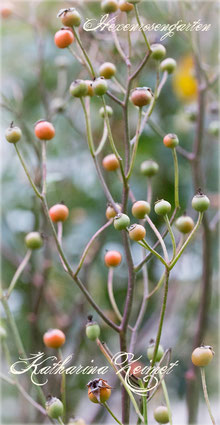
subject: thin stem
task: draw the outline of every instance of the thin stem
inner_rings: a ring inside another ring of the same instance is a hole
[[[79,46],[83,53],[85,59],[89,67],[91,74],[93,78],[96,78],[96,75],[91,62],[87,53],[82,44],[79,36],[76,31],[74,27],[72,27],[74,35]]]
[[[46,161],[47,163],[46,152],[46,140],[43,140],[42,143],[42,183],[43,181],[42,188],[42,195],[45,196],[46,194],[46,190],[47,186],[46,182],[47,170]]]
[[[0,373],[0,377],[6,381],[8,383],[17,387],[19,391],[30,404],[38,410],[45,416],[47,415],[46,410],[29,395],[25,390],[19,383],[18,379],[17,378],[15,374],[15,380],[12,380],[8,378],[1,374]],[[11,358],[9,349],[6,341],[3,338],[2,343],[2,345],[5,356],[7,362],[9,367],[12,365],[12,360]]]
[[[162,375],[160,371],[159,370],[158,374],[160,378],[163,391],[166,404],[168,411],[169,420],[169,424],[172,425],[172,416],[170,402],[168,393],[164,377],[162,380]]]
[[[94,158],[95,154],[95,152],[93,140],[92,134],[91,125],[87,109],[86,108],[85,103],[83,98],[80,98],[81,103],[83,108],[86,124],[86,128],[88,144],[90,152],[93,158]]]
[[[125,94],[126,90],[118,80],[115,76],[112,78],[112,80],[119,89],[121,93]]]
[[[107,410],[114,419],[119,425],[123,425],[117,418],[111,410],[107,403],[105,402],[101,404],[107,409]]]
[[[169,258],[165,243],[160,233],[148,215],[147,216],[146,214],[145,219],[148,223],[153,231],[157,237],[160,243],[164,254],[164,258],[167,264],[169,262]]]
[[[20,337],[16,323],[14,318],[10,310],[6,296],[2,296],[1,301],[10,326],[14,337],[14,339],[19,355],[26,359],[27,357],[22,341]],[[37,391],[40,399],[43,404],[45,403],[45,398],[44,394],[42,390],[39,386],[35,386],[37,387]],[[30,369],[30,373],[31,375],[31,371]]]
[[[160,318],[157,335],[155,344],[153,356],[151,364],[151,367],[153,367],[156,361],[156,358],[161,336],[164,319],[166,307],[168,291],[169,275],[169,270],[166,269],[165,274],[165,284],[164,293],[163,302],[161,310]]]
[[[153,255],[151,251],[150,253],[146,255],[144,259],[140,261],[140,263],[134,268],[135,272],[137,272],[141,269],[144,264],[150,260]],[[170,220],[170,224],[172,224],[174,221],[176,216],[177,210],[178,209],[175,209],[172,216]],[[161,236],[162,236],[163,240],[164,239],[168,233],[168,229],[165,229]],[[157,248],[157,247],[159,244],[160,243],[159,240],[153,245],[153,249]]]
[[[147,409],[147,397],[146,395],[142,395],[143,411],[144,420],[144,424],[146,425],[148,424]],[[139,380],[139,384],[142,389],[145,389],[145,387],[143,382],[140,378]]]
[[[163,273],[159,281],[153,290],[148,294],[147,299],[148,299],[161,288],[162,285],[165,277],[165,273]]]
[[[174,169],[175,177],[174,175],[175,192],[175,206],[176,208],[180,208],[179,199],[179,175],[178,164],[178,160],[176,150],[177,149],[173,148],[172,151],[174,163]]]
[[[112,220],[109,220],[108,222],[99,229],[97,231],[91,238],[86,246],[80,259],[80,261],[75,273],[75,276],[77,276],[79,272],[80,271],[85,259],[87,255],[89,250],[97,237],[107,228],[112,224]]]
[[[7,297],[8,299],[13,290],[21,274],[27,265],[31,256],[32,252],[33,251],[29,249],[26,254],[24,258],[17,269],[14,275],[7,292]]]
[[[167,80],[168,76],[168,74],[166,70],[163,74],[162,78],[159,85],[158,84],[157,95],[156,94],[157,100],[159,96],[161,92],[161,91]]]
[[[122,49],[117,36],[117,32],[115,31],[113,31],[112,34],[114,40],[115,46],[119,54],[124,62],[125,62],[126,66],[130,67],[131,65],[129,58],[127,57],[126,56],[123,50],[124,49]]]
[[[63,414],[65,418],[66,410],[66,378],[65,369],[61,377],[61,401],[62,399],[64,413]],[[59,356],[61,361],[63,361],[63,359],[62,350],[60,349],[58,350]]]
[[[136,132],[135,141],[132,153],[130,166],[129,169],[128,174],[127,172],[126,179],[128,180],[130,178],[134,165],[137,151],[139,139],[140,130],[141,120],[142,112],[142,108],[139,108],[138,122],[137,125]]]
[[[144,238],[140,243],[140,241],[138,242],[139,244],[147,249],[159,259],[162,263],[163,264],[167,267],[167,263],[166,262],[160,254],[151,247],[150,246],[146,241]]]
[[[95,154],[97,157],[102,150],[105,144],[107,139],[108,133],[107,127],[105,121],[104,123],[103,134],[101,139],[98,145],[98,146],[95,151]]]
[[[108,132],[108,136],[110,143],[111,147],[119,162],[121,172],[123,179],[124,181],[125,179],[125,177],[123,168],[122,163],[122,159],[118,152],[113,139],[111,128],[107,111],[106,106],[106,104],[104,96],[102,96],[102,101],[104,109],[105,119],[105,120],[107,127]]]
[[[57,248],[59,254],[61,258],[66,270],[73,280],[74,280],[81,291],[84,294],[88,301],[107,324],[116,331],[119,332],[119,329],[117,325],[116,325],[109,319],[107,317],[99,307],[89,293],[81,281],[74,273],[67,259],[66,258],[62,248],[59,242],[55,228],[50,216],[47,203],[46,198],[43,198],[43,203],[44,211],[48,220],[50,224],[55,241]]]
[[[108,278],[108,293],[112,308],[120,322],[122,321],[122,316],[119,310],[115,300],[113,289],[113,278],[114,270],[112,267],[109,269]]]
[[[58,421],[60,424],[60,425],[64,425],[64,423],[61,417],[60,418],[59,416]]]
[[[123,377],[117,368],[117,367],[114,362],[113,362],[111,357],[105,348],[105,347],[97,337],[96,342],[97,344],[102,353],[105,357],[116,373],[116,374],[124,387],[126,390],[134,407],[135,411],[142,421],[143,421],[143,416],[142,416],[138,407],[135,399],[131,391],[127,385]]]
[[[141,32],[143,36],[145,42],[150,52],[151,52],[151,49],[150,44],[143,29],[142,30],[142,25],[140,21],[140,18],[137,6],[138,5],[134,4],[135,13],[136,19],[141,30]]]
[[[17,144],[14,144],[15,148],[16,151],[23,168],[32,187],[34,191],[38,198],[42,199],[42,196],[38,190],[32,179],[25,163],[18,149]]]
[[[216,424],[215,420],[212,414],[211,407],[208,395],[206,381],[205,375],[205,371],[204,367],[202,367],[200,368],[201,374],[202,384],[204,396],[207,407],[211,420],[213,424],[213,425],[217,425]]]
[[[170,235],[172,243],[173,249],[173,258],[171,259],[174,259],[176,254],[176,243],[174,235],[170,224],[169,219],[167,215],[167,213],[164,217],[164,219],[167,225],[168,231]]]
[[[172,269],[180,257],[190,241],[199,227],[202,221],[203,215],[204,214],[200,212],[198,218],[197,222],[195,226],[190,234],[177,254],[177,255],[170,264],[169,267],[170,271]]]
[[[91,127],[90,118],[83,99],[81,99],[81,101],[85,117],[86,123],[86,129],[88,144],[95,166],[105,194],[107,199],[113,207],[117,213],[120,213],[119,209],[114,201],[110,192],[107,186],[102,174],[98,163],[95,154],[95,152],[93,140]],[[107,121],[108,119],[107,112],[105,106],[105,114],[107,117]]]
[[[131,335],[129,351],[133,353],[137,338],[138,331],[141,325],[142,321],[143,320],[147,305],[148,293],[148,274],[146,264],[143,268],[143,298],[139,312],[136,322],[133,328],[132,330],[131,328],[132,333]],[[144,247],[143,250],[143,256],[145,252],[145,251]]]

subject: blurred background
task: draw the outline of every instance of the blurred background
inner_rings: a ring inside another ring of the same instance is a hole
[[[70,217],[64,225],[63,247],[71,264],[75,267],[86,244],[99,227],[105,223],[106,201],[87,147],[83,112],[79,100],[70,98],[68,89],[71,82],[77,78],[90,78],[68,49],[59,50],[54,43],[54,35],[61,25],[56,15],[61,8],[74,7],[81,13],[83,22],[89,17],[99,19],[102,14],[99,1],[10,1],[11,13],[2,13],[1,26],[1,101],[2,241],[2,285],[6,289],[26,252],[24,237],[30,231],[39,230],[46,235],[44,247],[33,255],[10,298],[10,307],[15,318],[27,353],[42,351],[50,355],[55,352],[44,347],[42,337],[47,328],[60,328],[65,332],[67,341],[63,350],[64,356],[74,353],[72,364],[87,366],[93,358],[96,365],[104,366],[106,362],[94,343],[86,339],[84,330],[89,312],[100,323],[102,340],[106,341],[112,352],[119,351],[118,338],[95,313],[75,285],[63,270],[39,202],[36,198],[19,163],[14,147],[6,142],[4,132],[12,121],[22,129],[23,137],[19,145],[37,185],[41,183],[40,146],[34,135],[34,124],[37,120],[50,117],[55,127],[57,136],[48,144],[48,206],[64,201],[70,211]],[[153,159],[160,164],[159,172],[153,181],[153,202],[163,197],[173,203],[173,164],[171,152],[163,147],[161,133],[177,132],[182,148],[192,151],[196,128],[197,100],[197,87],[191,43],[185,33],[175,33],[174,37],[167,37],[163,43],[167,50],[167,57],[173,57],[177,62],[177,70],[168,79],[153,113],[151,125],[147,125],[141,137],[131,184],[136,199],[146,199],[147,182],[140,172],[140,163],[146,159]],[[172,348],[172,361],[179,360],[179,366],[166,378],[175,424],[187,424],[186,389],[185,373],[189,369],[194,336],[197,329],[202,287],[203,250],[202,227],[171,274],[167,311],[161,342],[165,348]],[[204,343],[213,346],[216,354],[207,374],[207,384],[214,413],[217,420],[218,348],[218,215],[219,202],[218,93],[216,83],[206,97],[204,131],[201,164],[202,175],[201,188],[211,199],[211,207],[208,212],[212,295],[208,313]],[[139,7],[142,20],[147,22],[174,23],[179,19],[189,22],[200,19],[205,23],[212,23],[210,31],[197,33],[200,40],[199,55],[206,72],[211,78],[216,73],[219,41],[218,26],[219,4],[215,2],[172,2],[144,1]],[[107,295],[107,271],[103,260],[106,249],[116,249],[124,254],[120,235],[110,226],[101,236],[90,251],[80,275],[88,290],[109,317],[116,321]],[[67,379],[68,417],[82,417],[86,423],[109,423],[109,418],[103,410],[88,401],[86,385],[89,378],[85,375],[75,375]],[[117,77],[121,84],[125,83],[126,68],[115,48],[112,32],[86,32],[80,26],[79,33],[96,69],[105,61],[112,61],[117,67]],[[12,385],[2,382],[2,423],[42,423],[47,421],[33,409]],[[150,338],[155,338],[162,296],[161,292],[150,299],[136,345],[135,355],[143,355],[143,361],[147,362],[146,351]],[[196,220],[196,215],[191,206],[191,199],[195,191],[191,165],[187,159],[179,155],[181,213],[185,211]],[[126,295],[127,279],[126,261],[123,255],[123,262],[114,272],[115,297],[121,310]],[[113,136],[123,158],[123,127],[120,107],[106,96],[106,101],[115,110],[111,121]],[[98,112],[101,105],[99,98],[94,97],[91,102],[92,125],[96,144],[100,140],[103,129],[103,121]],[[151,59],[135,82],[136,86],[148,86],[154,89],[156,81],[155,62]],[[131,33],[134,69],[143,57],[146,49],[140,33]],[[120,413],[119,384],[111,370],[106,378],[115,388],[110,402],[115,413]],[[131,322],[135,323],[142,297],[142,273],[139,272],[135,286],[135,299]],[[116,202],[121,202],[121,184],[116,174],[104,175]],[[153,259],[148,264],[149,288],[153,289],[161,273],[160,264]],[[60,381],[53,375],[43,391],[60,397]],[[8,342],[12,359],[16,361],[18,356],[13,338],[2,313],[2,324],[8,332]],[[200,393],[199,424],[209,422],[199,380]],[[149,422],[154,423],[152,413],[154,407],[164,399],[160,389],[149,405]],[[138,112],[130,107],[129,123],[132,136],[135,132]],[[22,377],[20,381],[26,390],[36,397],[35,389],[30,385],[29,377]],[[135,264],[141,260],[141,248],[136,244],[131,244]],[[163,228],[162,220],[152,210],[151,217],[159,229]],[[160,41],[161,34],[153,32],[148,34],[151,43]],[[118,33],[121,45],[126,50],[126,33]],[[117,86],[112,81],[109,88],[120,97]],[[147,237],[150,244],[154,244],[154,236],[149,229]],[[2,357],[2,369],[6,375],[9,367]],[[108,142],[99,159],[111,151]],[[125,23],[125,17],[122,13],[118,19]],[[166,245],[171,248],[169,238]]]

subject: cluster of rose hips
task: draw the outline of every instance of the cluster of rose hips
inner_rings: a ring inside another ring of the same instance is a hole
[[[137,241],[143,240],[146,234],[146,230],[142,224],[134,224],[130,227],[130,219],[128,215],[123,213],[117,214],[113,207],[109,205],[106,211],[106,217],[109,219],[114,219],[114,228],[119,231],[128,229],[129,236],[132,240]],[[41,120],[35,124],[35,135],[40,140],[51,140],[55,135],[55,130],[53,126],[49,121]],[[147,201],[139,200],[134,203],[132,207],[132,214],[136,219],[141,220],[145,218],[150,213],[151,207]],[[49,211],[52,222],[62,222],[66,220],[69,214],[68,208],[62,204],[55,204]],[[199,212],[204,212],[209,206],[210,202],[207,196],[199,192],[192,198],[192,207]],[[191,217],[184,215],[176,219],[176,226],[179,231],[185,234],[190,233],[194,226],[194,222]],[[110,154],[104,157],[102,164],[106,171],[116,171],[119,167],[119,162],[115,154]],[[151,160],[141,163],[141,170],[142,174],[148,177],[154,176],[158,171],[158,164]],[[160,216],[166,216],[171,210],[171,205],[167,200],[161,199],[156,202],[154,208],[155,213]],[[7,141],[11,143],[17,143],[20,139],[22,135],[20,128],[14,127],[12,123],[5,133]],[[34,249],[42,247],[42,239],[39,233],[33,232],[26,237],[26,243],[29,249]],[[163,140],[164,145],[169,148],[173,149],[179,144],[178,137],[174,134],[167,134]],[[115,255],[110,253],[106,254],[105,265],[112,266],[109,260],[112,255],[112,262],[113,266],[119,265],[121,261],[118,256],[117,262]],[[73,82],[75,89],[79,88],[81,83]],[[118,205],[119,210],[122,208]]]

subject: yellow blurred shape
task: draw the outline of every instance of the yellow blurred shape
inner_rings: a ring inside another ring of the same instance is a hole
[[[196,99],[197,93],[197,82],[195,76],[195,69],[193,59],[191,56],[184,56],[179,62],[175,73],[173,77],[173,88],[176,95],[182,100],[186,102],[190,102]]]

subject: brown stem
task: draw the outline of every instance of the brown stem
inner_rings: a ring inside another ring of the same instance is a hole
[[[203,253],[203,263],[201,297],[199,304],[199,315],[196,333],[195,334],[192,349],[202,344],[207,329],[208,317],[208,312],[210,303],[211,291],[212,268],[211,259],[211,234],[206,216],[205,214],[202,222],[203,230],[202,249]],[[198,84],[198,115],[196,129],[196,134],[193,149],[192,172],[193,172],[194,187],[195,193],[199,187],[203,187],[203,181],[201,162],[202,146],[204,130],[205,107],[206,91],[205,92],[201,81],[200,68],[196,62],[196,69]],[[195,367],[190,362],[190,365],[187,376],[191,375],[191,379],[187,379],[187,393],[188,423],[195,423],[197,418],[199,395],[198,377],[199,378],[198,372]]]

